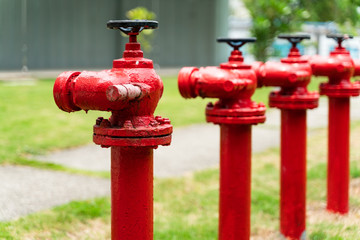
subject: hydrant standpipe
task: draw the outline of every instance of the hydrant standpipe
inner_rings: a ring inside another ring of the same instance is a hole
[[[178,80],[179,91],[184,98],[194,98],[198,96],[205,98],[217,98],[219,99],[215,104],[209,103],[206,108],[206,121],[220,125],[220,188],[219,211],[219,240],[246,240],[250,239],[250,216],[251,194],[251,125],[265,122],[265,105],[261,103],[255,103],[251,99],[257,84],[256,75],[251,66],[244,63],[242,54],[239,48],[248,42],[254,42],[256,38],[232,39],[228,39],[220,38],[217,42],[225,42],[234,48],[228,62],[220,65],[220,67],[206,67],[202,68],[188,67],[182,68],[179,73]]]
[[[257,68],[259,86],[275,86],[280,87],[280,90],[271,92],[269,98],[269,106],[281,109],[281,138],[280,191],[280,231],[282,235],[288,239],[301,239],[305,240],[306,236],[306,131],[306,110],[316,108],[318,105],[319,94],[316,92],[308,92],[307,87],[310,81],[312,73],[310,63],[301,57],[297,44],[304,39],[310,39],[310,35],[280,35],[279,38],[288,40],[292,45],[287,58],[282,59],[280,63],[267,62]]]
[[[107,22],[107,27],[111,29],[118,29],[129,35],[129,43],[126,44],[123,58],[114,60],[112,69],[98,72],[64,72],[56,79],[53,92],[55,101],[59,108],[67,112],[83,110],[90,110],[111,111],[113,115],[108,119],[98,118],[94,127],[93,141],[103,147],[111,147],[111,204],[112,208],[111,219],[111,235],[113,240],[153,240],[153,149],[160,145],[170,145],[172,129],[169,119],[152,115],[163,92],[163,85],[161,79],[154,71],[152,61],[144,58],[136,36],[144,29],[155,29],[158,25],[157,21],[135,20],[116,20]]]
[[[345,39],[352,38],[352,36],[339,34],[330,34],[326,36],[335,39],[339,45],[330,54],[327,58],[315,56],[310,58],[313,74],[317,76],[328,76],[329,82],[320,84],[320,94],[328,96],[329,100],[328,131],[328,146],[327,189],[327,211],[343,214],[348,213],[349,207],[349,149],[350,101],[350,97],[359,95],[360,87],[360,83],[356,82],[352,83],[350,80],[356,69],[350,54],[341,44]]]

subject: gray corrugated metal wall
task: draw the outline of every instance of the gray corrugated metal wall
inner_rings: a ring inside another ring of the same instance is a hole
[[[0,24],[1,28],[0,41],[0,63],[1,69],[11,69],[15,68],[19,69],[21,68],[22,56],[21,22],[21,1],[14,1],[4,0],[0,2]]]
[[[228,54],[229,49],[225,48],[219,50],[214,39],[218,36],[226,36],[227,30],[227,1],[219,0],[146,0],[119,1],[115,0],[27,0],[0,0],[0,25],[2,29],[0,37],[0,69],[21,69],[23,62],[23,44],[27,42],[27,65],[29,69],[84,68],[109,68],[113,59],[121,56],[126,39],[121,37],[119,32],[106,29],[106,22],[110,19],[125,19],[125,12],[137,6],[144,6],[153,11],[157,14],[160,28],[155,31],[154,47],[152,53],[145,56],[152,59],[161,66],[206,65],[214,64],[226,59],[220,57],[219,53],[224,52]],[[26,34],[24,34],[24,26],[22,8],[26,2]]]

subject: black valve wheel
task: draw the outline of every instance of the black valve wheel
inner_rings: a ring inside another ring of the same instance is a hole
[[[281,39],[285,39],[289,41],[292,45],[294,47],[303,40],[311,38],[309,34],[281,34],[277,36],[279,37],[277,38]]]
[[[329,34],[325,35],[328,37],[326,38],[331,38],[338,42],[339,45],[341,45],[341,43],[345,40],[354,38],[352,37],[354,36],[347,34],[336,34],[332,33],[334,34]]]
[[[217,42],[224,42],[228,44],[229,45],[235,49],[233,50],[237,50],[241,47],[247,43],[251,42],[255,42],[256,40],[256,38],[219,38],[218,37]]]
[[[111,20],[107,22],[107,28],[112,29],[116,29],[120,30],[126,34],[128,35],[132,33],[134,34],[138,34],[140,32],[145,29],[154,29],[158,28],[158,23],[157,21],[149,20]]]

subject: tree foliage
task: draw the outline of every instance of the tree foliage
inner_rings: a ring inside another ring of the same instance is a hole
[[[254,1],[250,0],[243,0],[252,18],[252,22],[251,35],[257,38],[257,43],[254,48],[254,54],[257,60],[265,61],[268,58],[269,54],[268,50],[276,36],[281,33],[290,32],[299,30],[304,21],[321,21],[319,22],[334,21],[339,24],[355,26],[359,20],[359,16],[357,8],[359,6],[360,0],[275,0],[258,0]]]
[[[359,19],[359,15],[357,11],[358,3],[356,3],[360,1],[348,0],[315,0],[317,1],[309,0],[301,0],[300,3],[302,7],[306,9],[310,13],[310,17],[311,21],[317,21],[321,22],[334,21],[341,24],[348,22],[355,25]]]
[[[252,22],[251,35],[257,38],[257,42],[254,48],[254,53],[256,58],[261,61],[265,61],[268,56],[268,48],[272,43],[274,38],[280,33],[293,31],[298,29],[302,21],[309,18],[309,14],[306,10],[302,8],[297,0],[259,0],[255,1],[249,0],[244,0],[244,2],[249,11],[252,18]]]

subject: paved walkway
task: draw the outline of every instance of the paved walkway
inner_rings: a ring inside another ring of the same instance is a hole
[[[65,173],[57,171],[51,171],[38,169],[29,167],[17,166],[2,166],[0,169],[0,221],[5,221],[17,218],[24,215],[53,207],[54,206],[64,204],[74,200],[84,200],[111,194],[109,180],[84,176]]]
[[[31,213],[75,200],[87,199],[100,196],[109,195],[110,180],[89,177],[53,171],[36,169],[28,167],[2,166],[0,170],[0,221],[10,220]],[[184,175],[188,172],[204,169],[218,165],[219,159],[219,127],[212,124],[201,124],[174,129],[172,145],[168,147],[160,147],[155,150],[155,177],[171,177]],[[109,149],[104,149],[92,144],[79,148],[53,153],[46,156],[36,157],[36,159],[65,165],[73,168],[97,171],[110,170],[110,158]],[[267,119],[266,124],[258,125],[253,127],[253,152],[260,152],[270,148],[279,146],[279,138],[280,112],[276,110],[267,111]],[[308,111],[308,124],[309,130],[327,126],[327,98],[321,98],[320,107],[314,110]],[[351,104],[352,120],[360,120],[360,98],[353,98]]]

